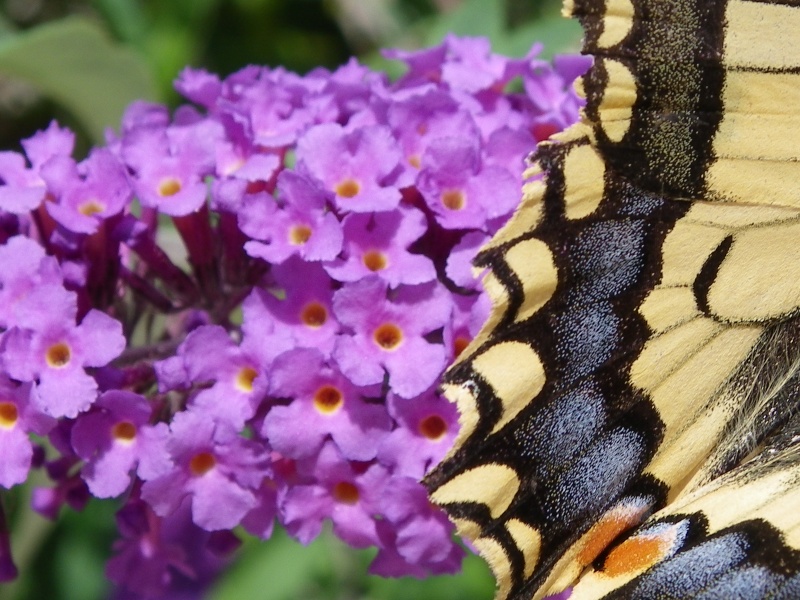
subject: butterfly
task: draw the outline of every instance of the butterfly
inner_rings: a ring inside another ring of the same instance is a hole
[[[597,598],[800,598],[800,299],[800,9],[798,0],[566,0],[565,13],[579,19],[585,32],[584,48],[595,60],[580,84],[587,103],[580,122],[535,150],[518,212],[475,259],[495,308],[481,332],[446,374],[442,389],[459,407],[461,429],[453,450],[424,480],[430,494],[487,560],[497,579],[497,600],[537,599],[571,589],[570,600]]]

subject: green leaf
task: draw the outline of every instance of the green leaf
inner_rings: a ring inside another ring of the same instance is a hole
[[[507,33],[501,38],[493,40],[493,50],[498,53],[513,56],[524,56],[535,42],[543,43],[543,50],[539,58],[550,59],[556,54],[567,53],[576,53],[580,51],[580,43],[582,30],[577,20],[564,18],[560,16],[554,16],[541,19]]]
[[[27,32],[7,37],[0,42],[0,73],[29,82],[44,95],[63,107],[74,117],[96,143],[103,141],[105,127],[117,127],[126,106],[135,99],[156,100],[156,92],[152,77],[141,59],[131,51],[113,43],[102,29],[91,21],[80,18],[70,18],[40,26]]]
[[[319,540],[305,548],[291,538],[280,528],[276,528],[272,538],[265,542],[249,539],[240,553],[240,559],[231,567],[225,571],[224,575],[207,597],[211,600],[240,600],[244,598],[268,598],[272,600],[293,600],[304,597],[303,590],[307,588],[312,574],[319,569],[319,565],[329,561],[324,541]]]
[[[492,39],[499,37],[504,30],[504,6],[503,2],[488,0],[466,0],[456,9],[435,18],[425,33],[424,46],[438,45],[448,32],[461,36],[486,36]]]

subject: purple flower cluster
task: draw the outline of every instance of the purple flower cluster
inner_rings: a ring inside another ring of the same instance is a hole
[[[54,485],[34,491],[34,509],[53,518],[65,503],[79,510],[90,497],[123,499],[117,519],[121,536],[107,570],[110,578],[137,595],[160,595],[187,580],[203,580],[235,546],[234,527],[267,539],[276,520],[303,544],[313,540],[329,520],[336,535],[354,547],[378,547],[372,572],[395,576],[457,571],[463,553],[445,516],[430,505],[419,480],[447,451],[458,429],[456,408],[436,393],[437,379],[482,324],[489,306],[468,268],[475,251],[508,219],[518,200],[523,159],[539,140],[575,120],[580,105],[569,84],[587,64],[576,56],[557,60],[554,67],[535,58],[509,59],[491,53],[487,40],[450,37],[440,46],[423,51],[387,53],[407,63],[407,73],[395,83],[353,61],[335,71],[316,70],[303,77],[280,69],[248,67],[223,79],[199,70],[185,69],[175,86],[191,102],[171,114],[162,106],[135,102],[125,114],[120,132],[79,162],[73,158],[73,134],[55,124],[23,142],[24,154],[0,152],[0,484],[6,489],[26,481],[30,468],[45,468]],[[6,532],[0,530],[0,578],[15,575]]]

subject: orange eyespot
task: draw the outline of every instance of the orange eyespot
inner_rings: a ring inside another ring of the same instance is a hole
[[[423,419],[419,424],[419,431],[421,435],[433,441],[440,439],[447,432],[447,424],[441,416],[437,415],[431,415]]]
[[[359,194],[361,187],[358,181],[351,178],[348,178],[339,183],[335,188],[335,193],[344,198],[353,198]]]
[[[16,423],[19,416],[17,406],[11,402],[5,401],[0,403],[0,427],[8,429],[12,428]]]
[[[344,504],[353,505],[357,503],[360,495],[357,487],[353,484],[349,482],[339,482],[334,487],[332,491],[333,498],[338,502]]]
[[[248,393],[253,390],[253,383],[258,374],[256,370],[248,366],[240,369],[235,378],[235,387],[240,391]]]
[[[441,201],[445,208],[456,211],[463,209],[466,203],[466,197],[462,190],[445,190],[441,196]]]
[[[209,452],[201,452],[193,456],[189,464],[190,473],[195,476],[202,476],[215,467],[216,461],[214,455]]]
[[[301,309],[300,319],[305,325],[311,328],[318,328],[324,325],[327,320],[327,309],[320,302],[310,302]]]
[[[669,546],[668,541],[655,537],[636,536],[625,541],[610,552],[603,566],[603,572],[608,576],[613,577],[629,572],[634,572],[648,568],[663,558]]]
[[[179,180],[173,177],[167,177],[160,181],[157,189],[159,196],[166,197],[173,196],[182,190],[181,182]]]
[[[324,385],[317,390],[314,396],[314,406],[320,413],[329,414],[336,412],[343,404],[344,398],[340,390],[336,387],[332,385]]]
[[[69,346],[64,342],[59,342],[52,345],[46,350],[45,357],[46,363],[52,368],[61,368],[69,364],[71,357],[71,351]]]
[[[388,263],[386,256],[382,252],[375,250],[369,250],[362,256],[363,263],[370,271],[375,272],[385,269]]]
[[[377,345],[386,350],[392,350],[398,347],[401,343],[403,339],[403,334],[401,329],[396,325],[392,323],[386,323],[379,326],[375,331],[373,335],[373,338]]]
[[[132,441],[136,436],[136,429],[134,425],[126,420],[115,424],[112,429],[112,438],[122,441]]]

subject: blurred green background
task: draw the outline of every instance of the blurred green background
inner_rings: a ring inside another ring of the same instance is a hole
[[[19,149],[19,140],[44,127],[54,118],[79,132],[79,155],[103,139],[105,128],[116,128],[124,107],[134,99],[147,99],[175,106],[180,102],[171,82],[184,65],[199,66],[224,76],[248,64],[279,65],[303,73],[317,66],[335,68],[354,55],[371,66],[397,74],[401,66],[381,59],[378,49],[387,47],[418,48],[438,44],[447,32],[490,37],[495,53],[522,56],[535,40],[545,43],[544,57],[577,50],[580,32],[576,23],[560,18],[560,0],[0,0],[0,149]],[[473,556],[466,561],[462,575],[424,580],[387,580],[365,574],[373,552],[353,552],[329,535],[305,549],[279,532],[267,543],[247,539],[234,564],[208,596],[209,600],[428,600],[489,600],[493,594],[493,581],[483,561]],[[30,485],[0,495],[11,524],[15,556],[23,576],[14,584],[0,586],[0,600],[99,600],[110,596],[102,571],[115,535],[113,519],[116,503],[92,501],[83,513],[65,512],[57,523],[49,523],[28,510]]]

